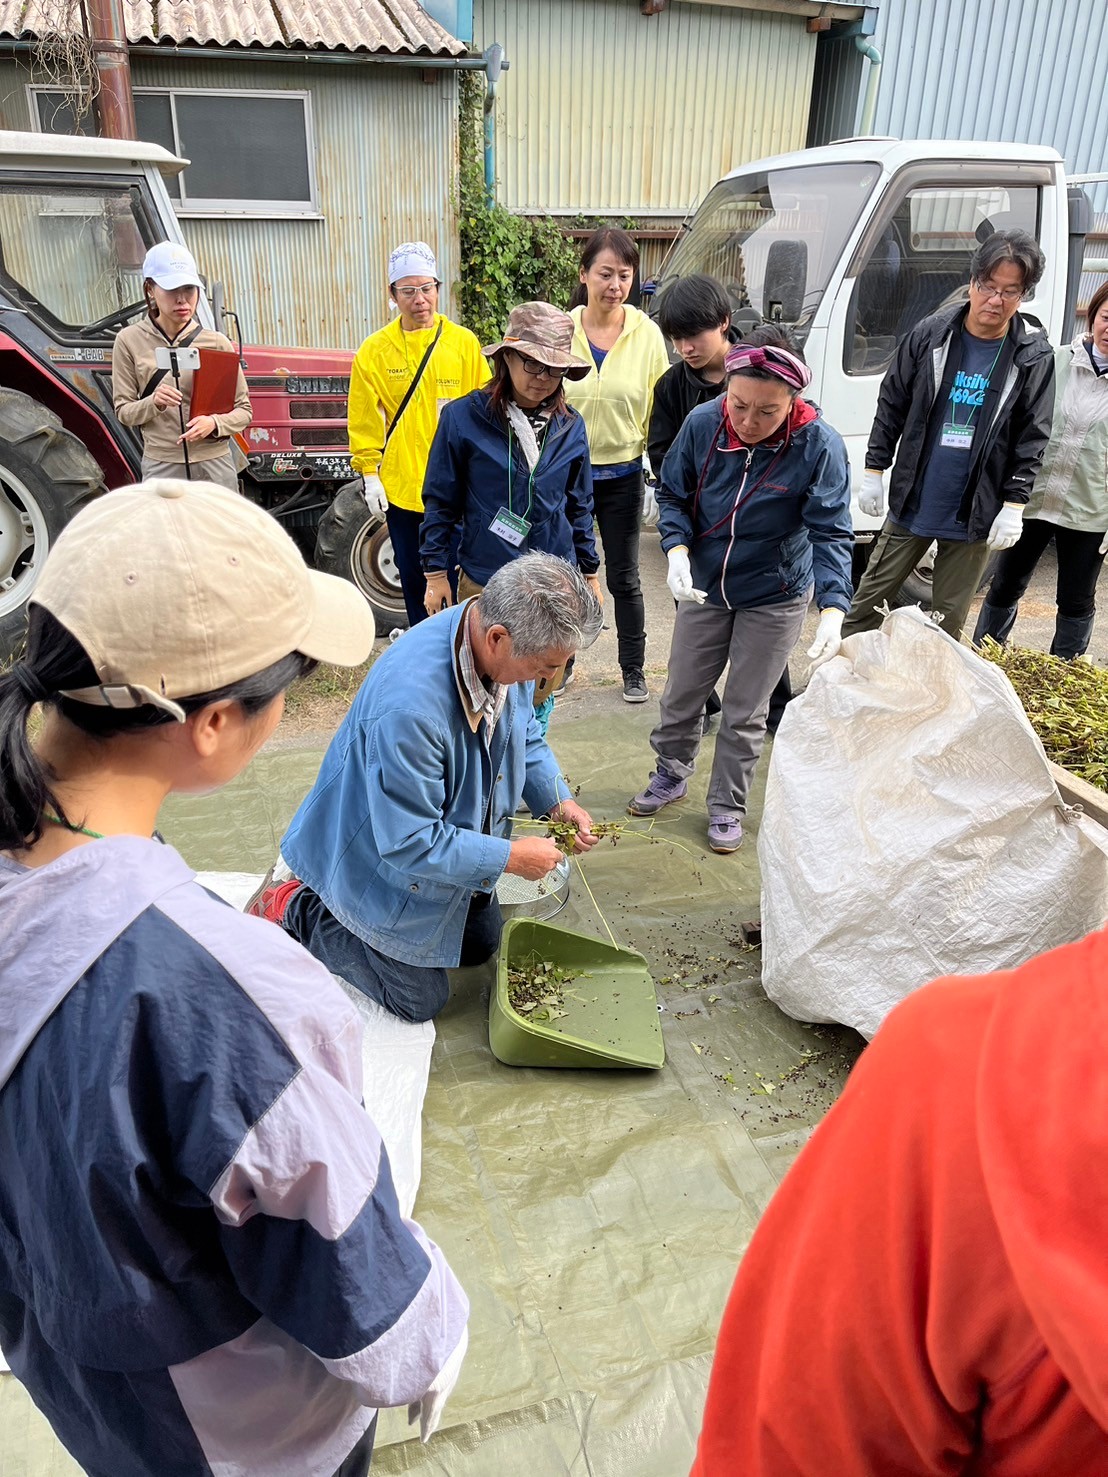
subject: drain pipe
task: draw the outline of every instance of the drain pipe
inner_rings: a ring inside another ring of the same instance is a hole
[[[503,48],[497,43],[493,43],[483,54],[484,67],[487,81],[483,109],[484,131],[484,180],[486,204],[490,209],[496,204],[495,107],[497,83],[503,66]]]
[[[856,47],[869,62],[866,92],[858,131],[861,136],[870,136],[873,131],[882,58],[879,50],[867,36],[856,35],[854,39]]]

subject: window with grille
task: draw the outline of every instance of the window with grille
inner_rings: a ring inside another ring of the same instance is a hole
[[[190,161],[184,172],[165,181],[178,213],[184,216],[313,216],[319,213],[315,174],[311,102],[308,92],[271,92],[206,89],[158,89],[135,87],[134,100],[139,137]],[[95,132],[91,118],[77,119],[65,93],[41,87],[30,88],[32,120],[38,130],[62,135]]]

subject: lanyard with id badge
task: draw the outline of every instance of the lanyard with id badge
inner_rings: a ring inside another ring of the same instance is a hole
[[[953,400],[954,390],[958,388],[956,380],[948,397],[949,419],[945,420],[941,428],[940,446],[944,448],[967,452],[971,450],[975,432],[976,415],[980,405],[971,406],[967,420],[960,424],[957,418],[957,406]],[[982,391],[982,402],[1003,351],[1006,340],[1002,340],[988,373],[984,378],[984,387]]]
[[[508,432],[508,506],[499,508],[489,526],[490,531],[510,545],[517,548],[523,544],[532,526],[528,518],[533,503],[533,484],[538,462],[529,474],[527,504],[523,515],[516,513],[513,508],[513,494],[512,489],[514,464],[512,450],[513,437],[510,426]]]

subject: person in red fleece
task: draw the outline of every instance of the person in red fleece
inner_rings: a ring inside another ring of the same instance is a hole
[[[840,1100],[822,1122],[775,1195],[743,1259],[721,1326],[693,1477],[1102,1477],[1108,1470],[1108,1186],[1101,1162],[1108,1136],[1108,1079],[1101,1046],[1108,1033],[1108,934],[1098,933],[1003,974],[937,981],[896,1007],[859,1061]]]

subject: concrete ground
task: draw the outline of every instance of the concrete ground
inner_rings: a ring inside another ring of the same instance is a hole
[[[688,801],[657,825],[659,841],[625,839],[588,860],[560,923],[604,937],[605,928],[646,955],[657,984],[668,1063],[662,1073],[571,1073],[502,1068],[488,1052],[488,976],[462,986],[441,1019],[424,1119],[426,1167],[416,1214],[446,1250],[474,1301],[471,1354],[441,1435],[426,1449],[410,1440],[400,1421],[385,1422],[374,1471],[441,1473],[462,1477],[526,1468],[532,1477],[603,1470],[607,1477],[668,1477],[689,1467],[718,1318],[736,1263],[774,1186],[839,1090],[863,1042],[852,1031],[804,1026],[785,1017],[761,992],[758,953],[743,949],[738,927],[758,913],[757,834],[766,767],[763,759],[751,801],[748,844],[736,857],[715,857],[704,848],[704,765]],[[673,612],[656,532],[643,536],[641,561],[647,606],[649,703],[631,708],[622,702],[612,629],[578,660],[578,679],[559,702],[550,739],[593,814],[615,820],[650,770],[649,734],[664,681]],[[249,773],[219,795],[175,801],[165,809],[164,831],[196,868],[261,872],[318,763],[321,751],[284,742],[259,756]],[[0,1375],[0,1477],[55,1477],[78,1472],[12,1376]],[[1048,649],[1053,625],[1054,560],[1049,553],[1024,603],[1016,634],[1021,644]],[[792,665],[795,685],[803,683],[814,612]],[[1089,653],[1098,662],[1108,656],[1108,628],[1100,622]]]

